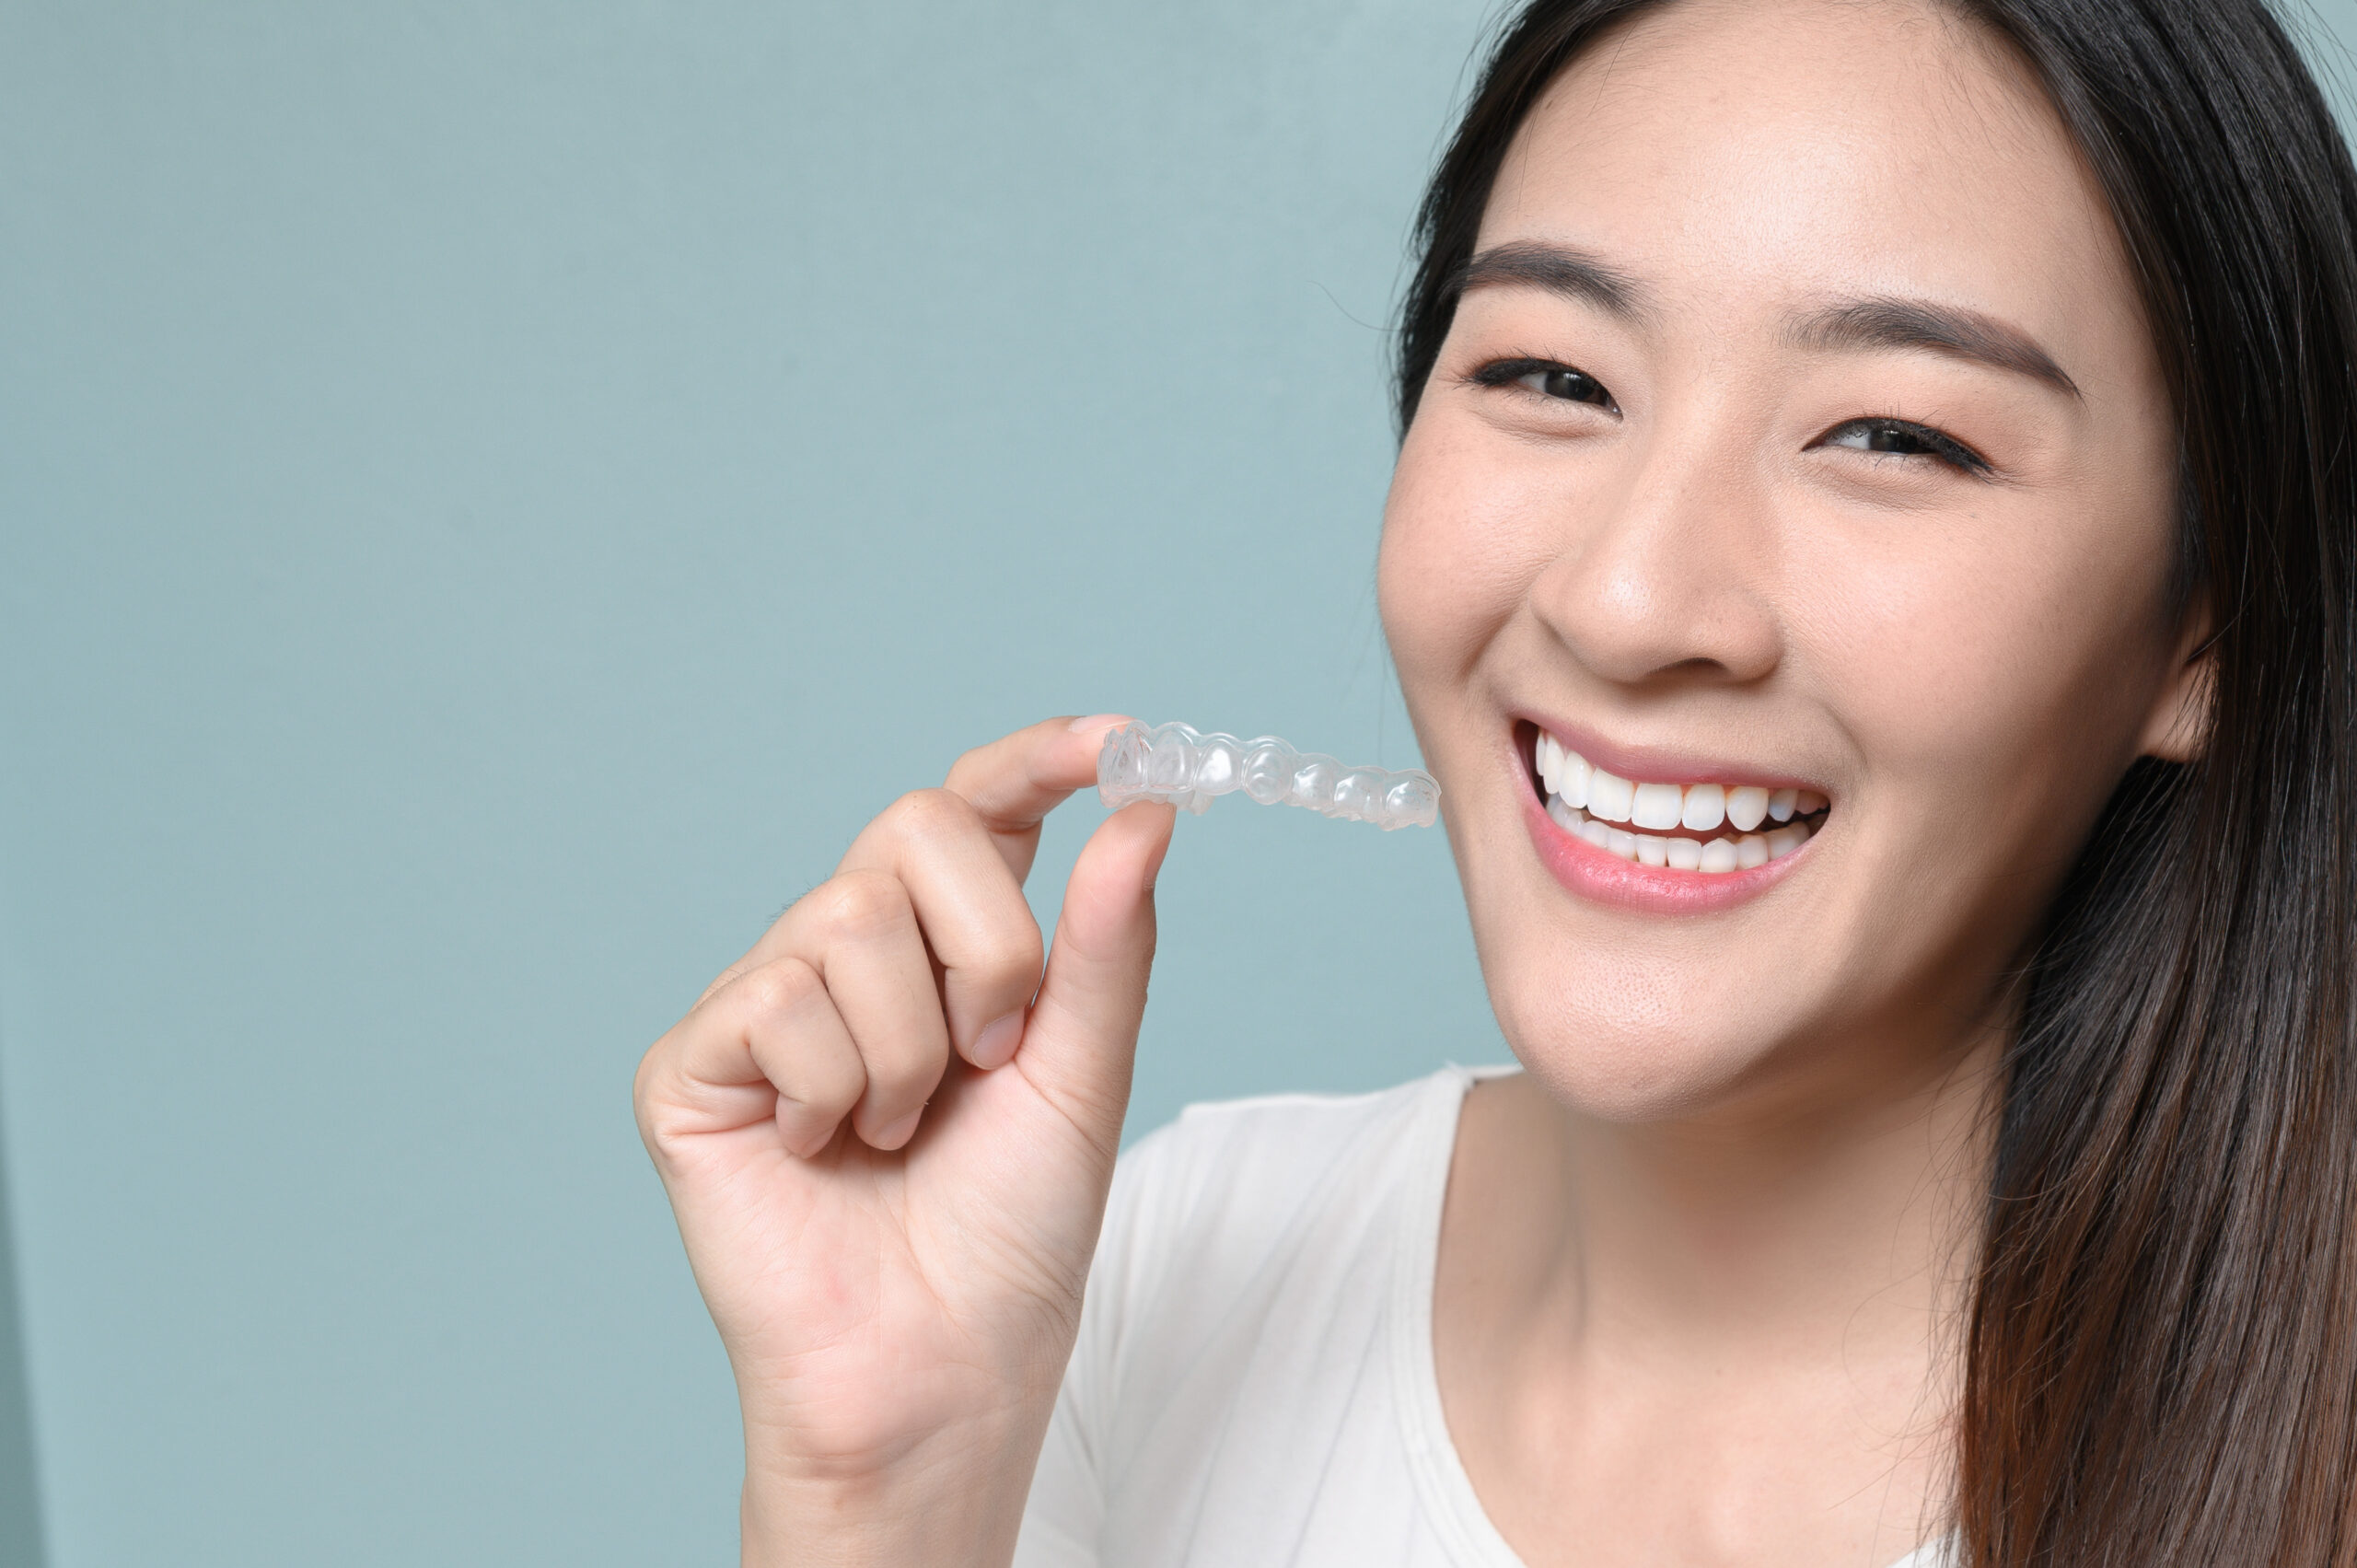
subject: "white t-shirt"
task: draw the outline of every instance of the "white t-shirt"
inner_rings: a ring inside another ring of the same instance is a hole
[[[1033,1486],[1016,1557],[1016,1568],[1523,1568],[1482,1510],[1446,1428],[1432,1353],[1431,1306],[1442,1207],[1463,1095],[1479,1073],[1455,1068],[1387,1092],[1353,1098],[1289,1096],[1194,1108],[1126,1153],[1118,1169],[1075,1346]],[[1890,1568],[1937,1568],[1945,1554],[1935,1542]]]

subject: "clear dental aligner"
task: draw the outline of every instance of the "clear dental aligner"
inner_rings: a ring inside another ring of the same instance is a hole
[[[1346,768],[1329,756],[1299,753],[1282,740],[1264,737],[1247,741],[1226,734],[1202,734],[1181,723],[1152,727],[1134,721],[1107,734],[1097,761],[1098,790],[1105,806],[1115,808],[1143,799],[1167,801],[1201,815],[1217,796],[1241,791],[1258,803],[1300,806],[1331,818],[1372,822],[1386,830],[1431,825],[1437,820],[1438,784],[1420,769],[1393,772],[1376,768]]]
[[[1686,785],[1633,782],[1598,769],[1542,729],[1534,741],[1532,761],[1549,815],[1565,830],[1622,858],[1649,865],[1713,874],[1752,869],[1798,850],[1821,825],[1830,802],[1816,791],[1713,783]],[[1779,825],[1764,834],[1752,830],[1771,820]],[[1685,829],[1687,836],[1660,831]],[[1724,825],[1733,836],[1716,836]]]

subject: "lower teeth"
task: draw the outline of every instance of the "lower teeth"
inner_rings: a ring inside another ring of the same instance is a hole
[[[1578,808],[1565,805],[1560,796],[1550,796],[1547,807],[1550,817],[1568,831],[1624,859],[1650,865],[1718,875],[1754,868],[1794,852],[1813,835],[1813,828],[1797,819],[1765,834],[1749,833],[1734,840],[1716,838],[1708,841],[1636,833],[1591,818]]]

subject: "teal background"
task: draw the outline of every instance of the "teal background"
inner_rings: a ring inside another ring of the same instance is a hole
[[[1492,6],[1421,0],[649,5],[645,0],[75,6],[0,2],[0,1564],[714,1563],[733,1560],[737,1444],[726,1373],[629,1118],[626,1088],[638,1054],[882,805],[979,741],[1046,714],[1123,708],[1401,766],[1416,761],[1375,621],[1371,564],[1388,459],[1385,333],[1412,203]],[[1163,880],[1164,940],[1132,1130],[1200,1097],[1393,1082],[1446,1060],[1499,1060],[1443,842],[1229,805],[1182,829]],[[1097,807],[1080,800],[1055,821],[1034,889],[1044,917]]]

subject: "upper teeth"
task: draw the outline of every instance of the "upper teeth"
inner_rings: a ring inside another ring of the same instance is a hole
[[[1827,797],[1814,791],[1713,783],[1684,785],[1629,781],[1595,767],[1548,732],[1538,732],[1535,760],[1549,799],[1550,814],[1567,829],[1621,857],[1656,865],[1713,873],[1750,868],[1796,850],[1814,831],[1803,819],[1828,807]],[[1625,823],[1647,830],[1683,829],[1709,834],[1726,823],[1743,836],[1734,839],[1660,838],[1608,825]],[[1783,825],[1763,836],[1752,830],[1770,819]]]

